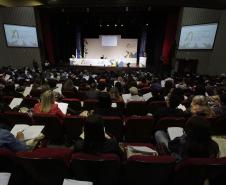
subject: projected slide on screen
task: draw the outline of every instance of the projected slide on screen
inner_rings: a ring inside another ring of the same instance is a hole
[[[142,60],[141,65],[139,65],[137,58],[137,49],[138,39],[123,38],[122,39],[120,35],[100,35],[99,38],[85,38],[84,41],[84,58],[75,58],[70,59],[71,65],[88,66],[92,66],[113,67],[146,67],[146,59]]]
[[[212,49],[213,47],[214,42],[218,25],[217,23],[212,23],[210,24],[195,25],[187,26],[183,26],[181,30],[179,45],[179,48],[177,49]]]
[[[36,28],[34,27],[23,26],[15,25],[4,24],[4,28],[6,37],[7,45],[11,47],[38,47],[38,43],[37,36]]]
[[[118,37],[114,35],[113,36],[109,35],[111,36],[101,36],[102,40],[102,45],[103,47],[108,46],[117,46],[117,43]]]

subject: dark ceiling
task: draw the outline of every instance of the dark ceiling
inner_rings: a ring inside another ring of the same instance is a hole
[[[88,8],[97,7],[131,7],[129,6],[136,7],[144,7],[148,8],[149,6],[153,6],[182,7],[200,7],[205,8],[222,9],[226,9],[226,0],[0,0],[0,5],[8,7],[19,6],[35,6],[56,7],[90,7]]]

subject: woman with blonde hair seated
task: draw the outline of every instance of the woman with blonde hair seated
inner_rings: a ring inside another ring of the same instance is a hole
[[[211,109],[208,104],[207,98],[205,96],[201,95],[196,95],[198,96],[194,96],[191,103],[191,113],[197,115],[208,117],[210,117],[215,115],[213,111]]]
[[[49,90],[45,91],[41,96],[41,101],[34,106],[34,113],[42,113],[55,114],[60,117],[63,118],[65,115],[59,108],[57,104],[55,103],[55,99],[53,91]]]

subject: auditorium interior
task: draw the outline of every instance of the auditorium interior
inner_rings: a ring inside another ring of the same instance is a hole
[[[0,185],[183,185],[226,185],[226,61],[226,0],[75,0],[0,0]]]

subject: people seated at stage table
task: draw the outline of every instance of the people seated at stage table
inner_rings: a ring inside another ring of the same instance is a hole
[[[40,103],[35,104],[33,112],[36,113],[37,113],[54,114],[60,117],[60,118],[64,118],[65,116],[65,114],[60,110],[58,106],[55,102],[55,99],[54,94],[52,90],[48,90],[46,91],[41,95],[41,99]]]

